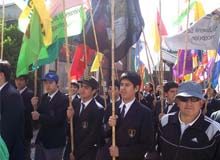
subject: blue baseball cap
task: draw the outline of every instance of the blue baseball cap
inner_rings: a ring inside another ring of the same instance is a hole
[[[46,73],[42,79],[42,81],[55,81],[57,83],[59,79],[57,74],[54,72],[48,72],[47,75]]]
[[[176,97],[180,97],[178,96],[185,97],[196,97],[200,99],[205,100],[205,99],[202,92],[202,87],[201,85],[196,83],[197,82],[189,81],[187,82],[185,82],[181,84],[180,85],[178,89]]]

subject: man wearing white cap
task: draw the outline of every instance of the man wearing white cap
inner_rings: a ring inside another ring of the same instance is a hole
[[[216,160],[220,159],[220,126],[218,123],[203,115],[201,111],[205,100],[202,93],[202,87],[198,84],[194,82],[185,82],[180,85],[176,97],[176,101],[180,111],[163,116],[160,123],[159,134],[159,144],[163,159],[164,160],[195,160],[199,159],[206,160]]]

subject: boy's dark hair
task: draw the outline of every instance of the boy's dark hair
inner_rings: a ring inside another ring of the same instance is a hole
[[[29,77],[27,76],[29,75],[23,74],[25,75],[16,76],[15,80],[16,79],[22,78],[27,82]]]
[[[120,82],[124,79],[126,79],[130,81],[134,86],[134,87],[142,85],[141,84],[141,78],[136,72],[126,71],[128,72],[124,72],[121,76],[120,78]]]
[[[115,80],[114,82],[115,84],[115,88],[116,86],[119,90],[120,88],[120,82],[117,80]],[[112,86],[112,81],[109,81],[108,85],[109,86],[107,87]]]
[[[164,92],[168,92],[171,88],[178,88],[178,84],[172,81],[165,83],[164,88]]]
[[[4,61],[0,60],[0,72],[4,73],[6,81],[9,81],[10,80],[11,72],[11,66],[9,62],[8,61]]]

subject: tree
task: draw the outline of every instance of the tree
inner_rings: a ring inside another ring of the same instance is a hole
[[[16,69],[17,62],[20,49],[22,41],[23,34],[18,30],[17,23],[12,23],[14,24],[5,24],[4,31],[4,41],[3,43],[4,47],[3,60],[8,60],[10,63],[12,67],[12,78],[14,78],[15,77]],[[0,33],[0,37],[1,35],[3,33]],[[0,23],[2,24],[1,21]],[[0,28],[1,30],[1,26]]]

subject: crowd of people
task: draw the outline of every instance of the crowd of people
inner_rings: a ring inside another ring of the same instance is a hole
[[[22,75],[15,78],[15,87],[10,83],[11,67],[7,61],[0,61],[0,134],[4,144],[6,144],[10,160],[31,160],[30,156],[31,140],[33,136],[33,124],[37,124],[39,131],[35,143],[35,160],[110,160],[114,156],[118,160],[192,160],[200,159],[205,160],[220,160],[220,102],[214,89],[203,90],[201,85],[191,81],[178,84],[173,81],[168,82],[161,86],[156,87],[156,92],[152,83],[146,83],[144,90],[140,92],[141,80],[140,76],[135,72],[128,71],[123,73],[118,80],[114,81],[114,89],[111,80],[108,84],[108,96],[106,99],[99,95],[99,84],[96,79],[92,76],[83,77],[80,81],[71,81],[68,95],[61,92],[58,84],[59,78],[55,72],[48,72],[41,78],[45,92],[42,96],[34,95],[33,91],[27,87],[28,79],[28,75]],[[112,104],[113,100],[115,104],[115,114],[112,114]],[[113,132],[115,135],[115,146],[112,140]],[[160,91],[163,86],[163,96]],[[72,124],[74,126],[71,134]],[[111,96],[114,90],[114,97]]]

